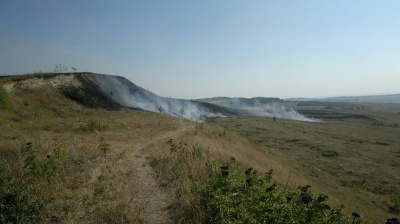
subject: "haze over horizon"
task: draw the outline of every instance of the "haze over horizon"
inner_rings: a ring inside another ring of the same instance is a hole
[[[161,96],[188,99],[222,96],[233,97],[277,97],[281,98],[310,97],[356,96],[400,93],[400,1],[310,1],[260,1],[146,1],[77,1],[37,0],[33,1],[3,0],[0,9],[0,74],[16,74],[54,71],[55,65],[60,64],[68,68],[75,67],[79,71],[85,71],[124,76],[136,84]]]

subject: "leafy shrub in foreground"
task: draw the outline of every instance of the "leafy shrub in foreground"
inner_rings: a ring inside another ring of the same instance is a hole
[[[342,214],[343,205],[332,208],[326,203],[328,196],[322,193],[316,196],[312,192],[310,186],[299,186],[298,190],[292,191],[280,187],[272,181],[274,170],[270,170],[264,174],[259,174],[252,168],[244,170],[236,160],[232,157],[221,165],[221,160],[211,156],[209,151],[198,145],[189,146],[184,142],[176,143],[173,139],[166,141],[170,148],[170,155],[160,159],[155,159],[152,164],[176,189],[176,195],[171,212],[176,223],[262,223],[323,224],[327,223],[342,224],[363,224],[367,222],[362,219],[360,214],[353,212],[350,217]],[[387,220],[386,224],[400,224],[399,220],[395,217]]]
[[[9,176],[7,170],[0,167],[0,223],[35,223],[37,220],[40,212],[46,201],[37,196],[32,188],[26,186],[20,181]]]
[[[271,170],[261,177],[251,167],[244,172],[236,162],[230,161],[221,166],[219,172],[215,170],[209,185],[202,192],[202,203],[206,210],[207,217],[206,223],[322,223],[365,223],[358,213],[353,213],[352,217],[345,216],[341,212],[343,205],[332,209],[326,202],[328,196],[321,194],[317,197],[313,197],[309,186],[299,187],[299,191],[289,191],[278,186],[271,181],[273,170]]]

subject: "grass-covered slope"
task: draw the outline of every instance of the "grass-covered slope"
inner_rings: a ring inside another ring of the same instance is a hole
[[[102,106],[111,94],[93,106],[65,97],[65,88],[79,88],[74,92],[82,97],[96,97],[93,91],[78,94],[83,82],[73,76],[65,76],[63,80],[53,76],[47,79],[22,79],[2,82],[0,113],[0,218],[2,222],[39,223],[261,223],[354,223],[359,222],[384,223],[388,218],[397,216],[398,203],[395,197],[388,196],[387,204],[379,204],[380,197],[362,188],[349,189],[338,184],[325,169],[304,162],[305,158],[319,155],[327,165],[330,159],[344,164],[352,151],[339,150],[343,141],[350,146],[373,145],[379,146],[382,154],[396,152],[397,140],[384,131],[397,117],[389,118],[378,124],[384,134],[380,136],[365,132],[368,138],[376,138],[381,140],[355,138],[351,134],[361,123],[350,123],[348,133],[339,132],[345,123],[338,123],[332,126],[321,123],[309,123],[249,117],[236,117],[213,119],[198,123],[165,114],[132,109],[105,110]],[[358,175],[361,169],[367,169],[372,163],[357,163],[356,169],[347,168]],[[321,154],[329,144],[329,150],[339,152],[337,157],[326,157]],[[383,176],[394,174],[398,172],[394,166],[391,170],[381,169]],[[292,148],[297,154],[286,154],[281,147]],[[359,152],[364,161],[376,155]],[[341,203],[347,206],[339,213]],[[374,175],[370,179],[382,180]],[[330,136],[332,141],[328,141],[325,135]],[[363,142],[350,141],[354,138]],[[320,147],[319,151],[310,146]]]

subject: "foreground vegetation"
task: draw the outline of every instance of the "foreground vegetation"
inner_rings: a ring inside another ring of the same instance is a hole
[[[314,197],[309,186],[299,186],[299,190],[289,190],[278,186],[273,180],[274,170],[270,170],[264,174],[258,174],[254,168],[243,169],[238,161],[233,157],[223,162],[219,159],[213,159],[209,151],[198,145],[189,146],[182,142],[178,144],[171,139],[167,142],[170,146],[170,155],[154,161],[153,166],[166,178],[168,183],[173,184],[177,189],[176,210],[174,218],[175,222],[194,223],[365,223],[356,211],[349,217],[341,213],[342,206],[331,208],[326,202],[329,197],[322,193]]]

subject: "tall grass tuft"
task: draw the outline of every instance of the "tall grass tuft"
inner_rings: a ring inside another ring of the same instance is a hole
[[[107,129],[107,126],[101,123],[103,122],[99,121],[101,120],[93,119],[94,118],[90,119],[83,125],[82,125],[80,129],[83,131],[89,132],[102,131]]]
[[[10,111],[14,110],[14,106],[10,97],[8,93],[2,85],[0,85],[0,109]]]

